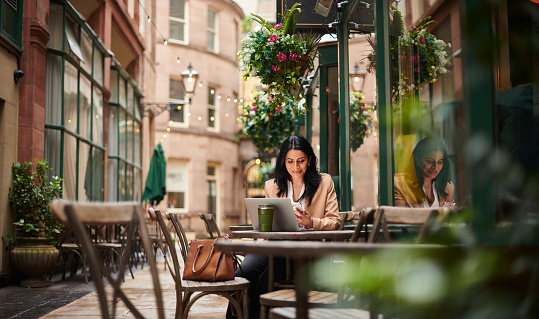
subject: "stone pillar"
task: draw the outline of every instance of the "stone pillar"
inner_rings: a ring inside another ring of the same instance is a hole
[[[22,42],[23,52],[21,60],[21,68],[24,72],[24,76],[19,83],[20,87],[18,141],[18,149],[17,158],[18,162],[39,160],[44,159],[44,145],[46,82],[46,47],[50,37],[48,22],[49,18],[49,1],[37,0],[26,0],[24,4],[23,19],[23,29]]]

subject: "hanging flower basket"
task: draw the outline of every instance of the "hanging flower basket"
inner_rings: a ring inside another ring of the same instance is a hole
[[[250,77],[259,77],[262,83],[268,86],[270,92],[279,92],[289,99],[298,102],[301,98],[301,88],[302,78],[307,70],[313,68],[319,36],[311,34],[295,34],[296,18],[300,11],[298,2],[290,10],[285,13],[282,24],[272,25],[259,16],[253,14],[254,20],[261,24],[261,29],[255,32],[250,32],[240,43],[241,49],[238,53],[240,65],[240,70],[244,71],[244,80]]]
[[[413,25],[410,30],[404,32],[403,22],[401,13],[394,7],[392,7],[392,19],[390,29],[392,34],[390,47],[391,51],[391,58],[393,67],[392,72],[392,95],[395,100],[407,92],[416,90],[424,83],[432,83],[436,82],[439,75],[447,72],[447,66],[449,62],[446,57],[447,53],[445,49],[448,45],[442,40],[438,39],[433,35],[427,31],[427,26],[435,22],[428,17]],[[376,65],[376,60],[374,48],[374,40],[370,37],[369,42],[373,48],[372,52],[368,56],[367,72],[374,72]]]
[[[293,134],[295,121],[300,116],[304,114],[305,110],[302,105],[296,106],[295,102],[288,99],[283,95],[278,93],[260,92],[254,93],[251,103],[243,105],[240,109],[240,116],[237,120],[243,125],[242,134],[252,139],[253,144],[258,147],[261,153],[271,153],[277,151],[285,138]]]
[[[364,94],[360,92],[356,92],[350,92],[350,147],[352,151],[357,150],[363,143],[366,136],[372,134],[375,122],[374,113],[377,107],[365,104],[364,99]]]

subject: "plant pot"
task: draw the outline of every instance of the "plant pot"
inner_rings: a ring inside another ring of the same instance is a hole
[[[50,244],[53,238],[47,237],[19,237],[17,240],[17,244],[11,250],[11,259],[17,271],[21,274],[27,277],[21,281],[21,286],[30,288],[47,287],[51,286],[51,280],[43,279],[44,275],[50,273],[54,268],[58,259],[59,253],[58,249],[54,245]]]

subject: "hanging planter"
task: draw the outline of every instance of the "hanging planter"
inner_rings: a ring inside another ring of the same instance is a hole
[[[401,13],[394,7],[391,8],[392,18],[390,29],[391,38],[390,51],[393,68],[392,71],[392,95],[395,100],[409,92],[418,90],[421,85],[425,83],[432,83],[436,82],[439,75],[448,72],[447,67],[449,63],[446,57],[447,53],[445,49],[448,45],[442,40],[438,39],[432,34],[427,31],[427,26],[435,22],[428,17],[413,25],[409,31],[405,32]],[[369,37],[369,42],[373,49],[368,56],[367,72],[374,72],[376,65],[376,60],[374,46],[374,40]]]
[[[363,143],[365,138],[373,132],[375,120],[374,114],[375,106],[365,104],[364,99],[364,93],[351,91],[350,94],[350,149],[355,152]]]
[[[301,83],[306,71],[313,68],[313,63],[316,52],[319,36],[311,34],[296,34],[296,19],[301,10],[297,2],[290,10],[285,13],[282,24],[272,25],[259,16],[253,14],[254,20],[261,24],[261,30],[254,32],[250,32],[240,43],[241,49],[238,53],[240,64],[240,70],[245,72],[243,78],[258,77],[264,85],[268,85],[270,92],[278,92],[291,100],[298,102],[302,97]]]
[[[284,139],[293,134],[294,130],[294,125],[297,118],[306,112],[302,104],[297,104],[283,95],[278,93],[258,92],[252,96],[252,103],[243,105],[240,110],[240,116],[237,120],[243,125],[242,134],[252,139],[253,144],[258,148],[261,154],[272,153],[276,152]]]

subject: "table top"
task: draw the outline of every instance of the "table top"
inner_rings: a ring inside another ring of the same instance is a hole
[[[263,232],[252,230],[238,230],[236,231],[232,231],[232,238],[246,238],[259,239],[282,240],[347,240],[351,238],[354,232],[353,230],[336,230],[330,231],[310,230],[306,230],[291,232]]]
[[[417,250],[432,250],[447,249],[453,246],[436,245],[432,244],[379,243],[338,242],[293,241],[286,240],[278,241],[253,241],[221,240],[217,242],[217,247],[224,252],[232,252],[253,253],[284,257],[288,256],[300,258],[301,257],[319,257],[334,254],[359,253],[364,254],[372,253],[382,250],[400,250],[404,249]]]

